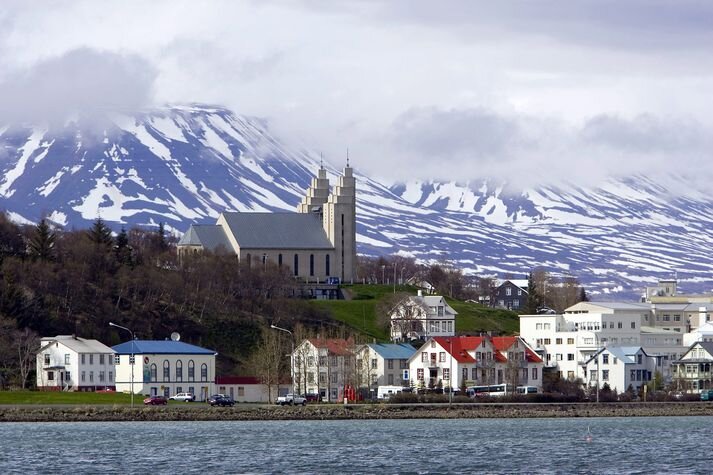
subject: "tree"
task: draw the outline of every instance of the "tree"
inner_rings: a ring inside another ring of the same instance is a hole
[[[540,295],[535,281],[533,277],[533,273],[531,271],[528,276],[528,294],[525,309],[525,314],[536,314],[538,310],[542,305],[542,299]]]
[[[377,318],[383,328],[391,328],[392,338],[395,341],[408,341],[410,333],[424,333],[423,325],[428,309],[423,300],[405,293],[397,293],[382,299],[377,306]]]
[[[87,235],[92,243],[98,246],[106,246],[107,250],[113,243],[111,231],[105,224],[101,218],[97,218],[94,222],[91,228],[87,231]]]
[[[124,227],[122,227],[121,232],[117,235],[116,239],[116,243],[114,246],[114,252],[117,262],[124,265],[133,266],[133,258],[132,254],[133,250],[129,243],[128,236]]]
[[[20,387],[24,389],[27,385],[28,376],[35,368],[35,356],[39,346],[40,339],[37,334],[28,328],[14,331],[14,348],[16,352],[19,374]]]
[[[584,287],[580,287],[579,301],[582,302],[587,302],[590,300]]]
[[[37,259],[41,261],[50,261],[54,259],[54,251],[56,236],[45,219],[42,218],[35,228],[29,243],[29,254],[33,259]]]
[[[271,402],[274,399],[271,390],[279,385],[279,378],[284,366],[284,351],[283,336],[276,331],[266,328],[261,328],[260,338],[256,347],[249,359],[248,366],[256,376],[260,379],[261,383],[268,387],[268,397]]]

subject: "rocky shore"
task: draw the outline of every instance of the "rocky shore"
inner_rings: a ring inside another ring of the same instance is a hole
[[[713,404],[693,402],[666,402],[662,403],[636,403],[520,404],[458,404],[451,407],[442,404],[434,405],[315,405],[304,407],[278,407],[251,405],[239,405],[233,408],[211,407],[201,404],[161,407],[92,406],[12,406],[0,407],[0,422],[72,422],[95,421],[223,421],[294,420],[405,419],[505,418],[604,417],[679,416],[713,416]]]

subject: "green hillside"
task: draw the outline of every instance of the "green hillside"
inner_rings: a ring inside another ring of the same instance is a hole
[[[311,304],[329,312],[334,319],[343,323],[369,338],[374,338],[380,341],[388,341],[389,337],[387,329],[379,327],[376,312],[377,306],[380,300],[394,291],[393,286],[383,285],[356,285],[343,287],[345,291],[351,295],[351,300],[312,301]],[[459,313],[456,319],[456,330],[458,334],[474,334],[490,331],[505,334],[517,333],[519,326],[517,313],[501,309],[494,309],[475,303],[468,303],[447,298],[448,303]],[[395,291],[416,294],[416,289],[408,286],[397,286]]]

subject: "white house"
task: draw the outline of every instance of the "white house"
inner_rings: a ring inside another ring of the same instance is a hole
[[[705,342],[709,342],[713,341],[713,322],[707,322],[690,332],[683,335],[683,344],[689,347],[695,343],[701,341]]]
[[[294,382],[299,393],[317,393],[323,401],[340,401],[344,396],[345,386],[355,387],[357,376],[355,360],[355,353],[356,347],[352,340],[335,339],[309,338],[301,342],[295,350],[292,356],[292,365]]]
[[[379,386],[410,386],[410,381],[408,361],[416,351],[414,347],[407,343],[395,344],[372,343],[372,344],[364,345],[357,350],[356,363],[358,374],[357,382],[360,387],[369,387],[375,390]]]
[[[705,389],[713,389],[713,342],[707,341],[700,341],[692,344],[679,360],[673,362],[673,380],[679,390],[694,393],[699,393]]]
[[[59,335],[54,337],[41,338],[40,349],[37,354],[36,369],[36,385],[39,390],[91,391],[115,388],[114,350],[96,340],[82,338],[72,335]]]
[[[397,342],[441,336],[455,336],[455,318],[457,313],[445,300],[442,296],[426,296],[419,290],[417,296],[410,296],[395,307],[391,312],[391,340]]]
[[[543,361],[521,337],[482,337],[430,337],[409,360],[409,368],[412,386],[420,388],[435,388],[439,387],[456,389],[465,386],[500,384],[506,383],[515,386],[524,385],[542,387],[542,377]]]
[[[217,353],[213,350],[203,348],[180,341],[166,340],[132,340],[112,347],[115,353],[116,381],[116,391],[131,392],[133,379],[133,393],[138,394],[170,396],[182,392],[191,392],[196,396],[196,400],[204,401],[214,392],[215,380],[215,361]],[[131,354],[135,355],[136,365],[131,359]]]
[[[290,393],[292,390],[292,383],[286,382],[268,387],[268,385],[261,382],[259,378],[248,376],[218,376],[215,383],[217,393],[228,395],[238,402],[272,403],[278,395]]]
[[[644,349],[640,347],[611,347],[601,348],[587,359],[582,365],[585,384],[590,387],[603,387],[606,382],[613,391],[624,392],[631,386],[637,393],[642,386],[653,379],[657,366],[657,358],[648,355]]]

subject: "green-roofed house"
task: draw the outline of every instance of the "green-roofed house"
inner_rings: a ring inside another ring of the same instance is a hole
[[[295,213],[287,212],[270,213],[266,212],[223,212],[214,225],[192,225],[177,244],[179,256],[208,250],[217,254],[236,255],[239,261],[251,266],[262,266],[269,262],[289,268],[294,276],[309,282],[325,282],[335,277],[344,282],[354,281],[356,265],[356,230],[355,181],[352,168],[346,166],[337,184],[331,191],[326,171],[322,166],[312,182]]]

